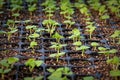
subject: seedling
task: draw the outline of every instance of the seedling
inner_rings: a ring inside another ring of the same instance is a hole
[[[71,17],[74,12],[74,10],[73,10],[72,5],[69,0],[65,0],[65,1],[64,0],[61,0],[61,2],[60,2],[60,9],[61,9],[61,11],[60,14],[63,14],[64,17],[66,18],[66,17]],[[68,19],[68,18],[67,18]],[[69,19],[70,20],[70,19]]]
[[[80,35],[81,34],[79,30],[75,28],[72,30],[72,34],[69,38],[71,39],[72,38],[74,42],[81,40],[79,39],[82,38]]]
[[[110,55],[110,54],[114,54],[118,52],[116,49],[110,49],[112,50],[107,50],[98,52],[98,53],[102,53],[106,55],[108,60]]]
[[[25,27],[27,28],[25,29],[30,30],[30,34],[32,34],[32,31],[36,30],[37,26],[33,25],[29,25]]]
[[[33,41],[35,41],[37,37],[38,39],[40,35],[37,33],[32,33],[34,34],[30,34],[28,37],[29,40],[33,39]]]
[[[115,43],[115,39],[119,38],[117,39],[119,39],[120,35],[120,30],[115,30],[113,34],[110,36],[113,40],[114,45]]]
[[[72,75],[73,73],[68,67],[64,67],[62,68],[63,67],[59,68],[55,69],[57,70],[50,68],[46,70],[48,71],[52,74],[47,78],[50,80],[68,80],[67,75]]]
[[[100,19],[105,20],[110,18],[111,17],[107,14],[103,14],[105,15],[101,15]]]
[[[15,27],[15,21],[14,20],[10,20],[10,18],[7,22],[7,25],[10,27]]]
[[[62,36],[57,32],[56,31],[54,35],[52,35],[52,38],[54,38],[58,41],[56,42],[59,43],[61,38],[65,38]]]
[[[82,42],[78,41],[76,42],[74,42],[73,45],[75,45],[75,49],[76,51],[78,46],[79,48],[82,44]]]
[[[4,78],[6,73],[8,73],[12,70],[14,63],[16,63],[19,59],[18,58],[10,57],[11,58],[1,60],[0,63],[0,69],[1,79],[4,80],[6,80]]]
[[[62,44],[54,42],[51,42],[52,46],[50,46],[50,48],[54,48],[57,52],[57,54],[55,55],[56,54],[52,54],[57,57],[55,58],[57,58],[57,63],[60,55],[61,56],[65,54],[66,53],[60,52],[60,51],[62,47],[66,46],[66,44]]]
[[[90,14],[86,4],[82,1],[79,0],[79,1],[75,3],[75,7],[78,9],[79,9],[80,12],[86,16],[90,16]]]
[[[57,58],[57,63],[59,58],[59,57],[65,55],[65,52],[62,52],[58,53],[50,54],[49,57]]]
[[[34,11],[37,9],[36,4],[32,4],[34,5],[28,5],[28,11],[30,12],[30,16],[32,16]]]
[[[95,48],[92,50],[96,51],[97,46],[99,46],[99,43],[95,42],[92,42],[91,45],[92,46]]]
[[[85,28],[89,28],[85,31],[89,32],[89,35],[91,36],[89,36],[91,40],[93,32],[95,31],[96,27],[91,25],[89,25]]]
[[[13,34],[19,30],[15,28],[10,28],[9,26],[9,30],[11,31],[2,31],[1,29],[0,34],[6,34],[7,36],[7,40],[9,41],[12,35]]]
[[[35,46],[37,46],[38,45],[36,41],[32,41],[31,43],[30,41],[30,47],[28,48],[32,48],[32,53],[35,53]]]
[[[41,23],[48,28],[47,29],[46,32],[47,30],[50,34],[51,37],[52,33],[56,30],[55,29],[57,25],[58,27],[59,23],[51,19],[47,19],[49,20],[45,20]]]
[[[70,27],[76,23],[74,22],[73,22],[70,20],[66,20],[62,23],[66,24],[66,28],[69,28],[67,29],[72,28]]]
[[[38,67],[42,65],[43,63],[44,62],[40,60],[36,60],[32,58],[28,59],[25,63],[26,66],[30,66],[29,67],[30,72],[32,72],[35,67]]]
[[[84,56],[85,50],[89,49],[91,47],[85,46],[87,45],[83,45],[81,46],[76,48],[76,50],[82,50],[82,56]]]
[[[20,9],[21,11],[23,7],[21,6],[23,2],[21,1],[23,0],[10,0],[11,3],[10,8],[11,6],[11,11],[14,12],[16,11],[16,13],[19,13]]]
[[[110,71],[110,76],[115,77],[115,80],[118,80],[118,78],[116,77],[120,76],[120,70],[118,68],[120,64],[120,58],[116,56],[115,56],[111,59],[107,60],[107,63],[112,65],[113,70]]]
[[[49,19],[54,15],[52,14],[56,11],[55,10],[59,9],[56,7],[56,1],[52,0],[46,0],[46,1],[41,4],[41,5],[45,7],[43,10],[44,10],[47,15],[46,15],[48,18]]]

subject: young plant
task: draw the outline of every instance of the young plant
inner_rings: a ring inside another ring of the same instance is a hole
[[[75,49],[76,51],[78,46],[79,48],[82,44],[82,42],[78,41],[76,42],[74,42],[73,44],[75,47]]]
[[[92,42],[91,45],[91,46],[95,47],[93,49],[95,52],[96,50],[99,45],[100,44],[96,42]]]
[[[86,16],[90,16],[90,14],[86,4],[85,5],[84,1],[80,1],[80,0],[74,4],[77,9],[79,9],[80,12]]]
[[[14,63],[18,62],[19,59],[18,58],[10,57],[11,58],[1,60],[0,63],[0,69],[1,79],[4,80],[6,80],[4,78],[6,73],[8,73],[12,70]]]
[[[118,80],[118,78],[116,77],[120,76],[120,70],[118,68],[120,64],[120,58],[116,56],[115,56],[111,59],[107,60],[107,63],[113,66],[111,67],[113,68],[110,72],[110,76],[115,77],[115,80]]]
[[[120,30],[115,30],[113,34],[110,36],[113,40],[114,45],[115,44],[115,40],[118,39],[120,40]]]
[[[9,30],[11,31],[2,31],[1,29],[0,34],[6,34],[7,35],[7,39],[9,42],[12,35],[13,34],[19,30],[15,28],[10,28],[9,26]]]
[[[20,9],[21,11],[23,7],[21,6],[23,3],[23,1],[21,0],[10,0],[11,3],[10,8],[11,6],[11,11],[14,12],[16,11],[16,13],[19,13]]]
[[[29,67],[30,72],[32,72],[35,67],[38,67],[42,65],[43,63],[44,62],[40,60],[36,60],[32,58],[28,59],[25,63],[26,66],[30,66]]]
[[[72,31],[72,34],[69,38],[71,39],[72,38],[74,42],[75,42],[79,41],[81,37],[80,34],[81,34],[79,30],[76,28],[75,27]]]
[[[100,53],[104,54],[108,57],[106,58],[109,59],[111,53],[112,54],[116,54],[118,51],[116,49],[106,50],[106,49],[103,51],[97,52]]]
[[[74,22],[73,22],[70,20],[66,20],[62,23],[66,24],[66,28],[69,28],[67,29],[72,28],[70,27],[76,23]]]
[[[32,16],[34,11],[37,9],[36,4],[32,4],[34,5],[28,5],[28,11],[30,12],[30,16]]]
[[[82,56],[84,56],[85,50],[89,49],[91,47],[84,45],[81,46],[76,48],[76,50],[82,50]]]
[[[65,52],[62,52],[58,53],[50,54],[49,57],[57,58],[57,63],[59,58],[60,57],[65,55]]]
[[[55,30],[55,28],[60,24],[54,20],[50,19],[46,20],[45,20],[41,23],[48,28],[45,30],[50,33],[50,37],[52,34]]]
[[[34,42],[36,39],[37,38],[41,37],[40,36],[38,33],[34,32],[34,33],[29,35],[28,38],[31,42],[31,40],[32,38]]]
[[[45,11],[46,15],[48,18],[49,19],[51,19],[53,15],[53,13],[56,12],[54,11],[59,9],[56,7],[56,1],[52,0],[46,0],[46,1],[41,4],[41,5],[45,7],[43,10]]]
[[[32,52],[34,55],[35,51],[35,46],[37,46],[39,44],[35,41],[31,41],[30,43],[30,47],[28,48],[32,48]]]
[[[33,31],[36,30],[37,26],[33,25],[29,25],[25,27],[27,28],[25,29],[30,30],[30,33],[31,35]]]
[[[59,58],[59,57],[65,54],[64,52],[60,52],[61,48],[65,46],[66,46],[66,44],[62,44],[54,42],[51,42],[52,46],[50,46],[50,48],[54,48],[57,52],[57,54],[51,54],[50,57],[56,57],[57,59],[57,63]]]
[[[65,37],[62,36],[57,32],[56,31],[54,35],[52,35],[52,38],[55,38],[57,41],[57,43],[60,43],[60,39]]]
[[[91,36],[89,36],[91,40],[93,32],[95,31],[96,27],[92,25],[88,25],[86,28],[88,29],[86,30],[89,34]]]
[[[57,70],[50,68],[46,70],[52,74],[47,78],[50,80],[70,80],[66,77],[69,75],[72,75],[74,73],[67,67],[63,67],[59,68],[55,69]]]

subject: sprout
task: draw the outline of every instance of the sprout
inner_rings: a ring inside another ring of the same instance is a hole
[[[53,36],[52,34],[52,38],[55,38],[59,44],[61,38],[65,38],[64,37],[60,35],[60,34],[56,32]]]
[[[93,50],[95,51],[97,46],[99,46],[99,43],[95,42],[92,42],[91,45],[92,46],[95,48]]]
[[[50,48],[54,48],[57,52],[56,56],[55,54],[51,54],[50,58],[52,56],[53,57],[54,56],[55,58],[55,55],[57,59],[57,63],[58,61],[59,56],[61,56],[65,54],[62,52],[60,52],[61,48],[65,46],[66,46],[66,44],[62,44],[54,42],[51,42],[52,46],[50,46]]]
[[[82,56],[84,56],[85,50],[89,49],[90,47],[83,45],[81,46],[76,48],[76,50],[82,50]]]
[[[34,67],[38,67],[42,65],[43,63],[44,62],[40,60],[36,60],[32,58],[28,59],[25,63],[26,66],[29,66],[29,69],[31,73],[33,71]]]

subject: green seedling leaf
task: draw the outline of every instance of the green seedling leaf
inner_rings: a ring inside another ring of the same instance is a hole
[[[11,15],[15,17],[21,16],[20,15],[19,13],[15,13]]]
[[[113,49],[108,51],[113,54],[118,52],[118,50],[117,49]]]
[[[82,44],[82,42],[78,41],[76,42],[74,42],[73,45],[77,46],[81,46]]]
[[[78,46],[77,50],[85,50],[90,48],[90,47],[83,45],[79,47]]]
[[[112,59],[108,59],[107,62],[109,64],[119,64],[120,62],[120,58],[116,56],[115,55]]]
[[[120,70],[111,70],[110,72],[110,76],[115,77],[120,76]]]
[[[26,26],[26,29],[36,29],[37,26],[33,25],[30,25]]]
[[[28,5],[28,11],[32,12],[36,10],[37,9],[36,4],[32,4],[34,5]]]
[[[8,27],[10,24],[14,24],[16,22],[14,20],[10,20],[10,18],[7,22]]]
[[[109,19],[110,17],[110,16],[106,14],[104,15],[103,15],[99,18],[104,20],[106,19]]]
[[[51,73],[52,73],[56,70],[54,69],[50,68],[46,70],[49,71]]]
[[[53,35],[52,34],[52,38],[54,38],[59,42],[61,38],[65,38],[62,36],[57,32]]]
[[[43,28],[39,28],[34,31],[38,33],[39,33],[43,31],[45,31],[45,29]]]
[[[11,71],[11,69],[5,69],[3,73],[5,74]]]
[[[50,54],[49,58],[50,57],[59,57],[65,55],[65,52],[61,52],[61,53]]]
[[[0,61],[0,64],[5,67],[9,67],[9,63],[8,65],[7,59],[4,59]]]
[[[3,69],[0,69],[0,73],[2,74],[4,72]]]
[[[19,61],[19,59],[14,57],[10,57],[9,59],[8,57],[8,63],[11,64],[12,64]]]
[[[93,42],[92,41],[91,46],[99,46],[99,43],[95,42]]]
[[[106,51],[107,49],[103,47],[98,47],[98,50],[102,51]]]
[[[26,67],[27,66],[29,66],[30,73],[31,72],[32,72],[35,66],[38,67],[43,63],[43,61],[37,60],[33,59],[35,58],[31,58],[29,59],[25,62]]]
[[[43,78],[43,76],[38,76],[40,77],[35,77],[35,80],[42,80]]]
[[[34,39],[39,37],[40,35],[36,33],[34,33],[30,35],[29,34],[29,38],[34,38]]]
[[[33,80],[35,78],[31,77],[25,77],[24,80]]]
[[[90,76],[86,77],[84,77],[83,80],[94,80],[94,77]]]
[[[30,48],[33,48],[38,45],[37,42],[33,41],[30,43]]]
[[[114,33],[109,37],[114,38],[119,37],[120,33],[120,30],[115,30]]]
[[[64,74],[67,75],[72,75],[74,73],[69,69],[71,68],[65,67],[63,70]]]
[[[31,20],[30,20],[26,20],[22,22],[27,23],[31,22]]]
[[[43,61],[37,60],[36,59],[35,63],[37,67],[41,66],[43,63]]]

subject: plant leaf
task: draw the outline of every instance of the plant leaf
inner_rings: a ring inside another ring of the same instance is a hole
[[[115,77],[120,76],[120,70],[111,70],[110,72],[110,76]]]

